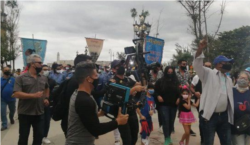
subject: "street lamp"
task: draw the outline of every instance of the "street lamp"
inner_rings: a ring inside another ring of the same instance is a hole
[[[140,24],[137,24],[137,21],[135,21],[135,24],[133,24],[135,34],[140,38],[144,38],[145,36],[149,35],[151,29],[151,25],[149,23],[145,23],[145,19],[144,15],[139,15],[139,18]]]
[[[6,19],[7,16],[8,15],[3,12],[1,12],[1,23],[4,23]]]

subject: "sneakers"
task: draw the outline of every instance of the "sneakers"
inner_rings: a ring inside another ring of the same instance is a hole
[[[44,144],[50,144],[51,142],[48,138],[44,137],[42,141]]]
[[[169,137],[165,139],[165,141],[164,145],[172,145],[172,141],[170,137]]]
[[[7,130],[7,127],[3,127],[2,126],[1,131]]]
[[[113,145],[120,145],[120,141],[115,141],[115,144]]]
[[[180,140],[179,145],[184,145],[184,142],[181,142]]]
[[[163,130],[161,126],[158,130],[158,132],[162,133],[163,135]]]
[[[196,136],[196,134],[191,128],[190,135],[192,136]]]

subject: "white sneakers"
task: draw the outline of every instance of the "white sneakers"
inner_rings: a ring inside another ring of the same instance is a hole
[[[158,132],[162,133],[163,135],[163,130],[161,126],[158,130]]]
[[[50,144],[51,142],[48,138],[44,137],[42,141],[44,144]]]

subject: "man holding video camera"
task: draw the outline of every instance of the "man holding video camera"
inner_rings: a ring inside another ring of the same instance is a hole
[[[113,71],[115,75],[111,80],[111,82],[121,85],[131,88],[130,93],[130,101],[134,99],[132,96],[136,94],[138,92],[144,91],[145,89],[146,88],[140,85],[140,84],[125,76],[125,61],[123,60],[114,60],[111,64],[112,71]],[[139,129],[139,124],[136,112],[136,108],[134,107],[132,108],[128,108],[128,110],[127,112],[129,115],[128,121],[126,125],[118,126],[118,128],[120,132],[123,143],[123,145],[135,145],[137,141]],[[137,103],[136,101],[135,104]]]

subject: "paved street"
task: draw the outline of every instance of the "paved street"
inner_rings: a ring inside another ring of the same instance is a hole
[[[1,145],[16,145],[18,140],[18,122],[17,117],[15,117],[16,123],[13,125],[9,125],[9,129],[5,131],[1,132]],[[51,145],[64,145],[65,143],[65,139],[62,131],[60,126],[60,122],[51,121],[51,126],[48,138],[52,141]],[[158,131],[158,127],[157,114],[154,114],[153,118],[154,126],[154,130],[151,135],[150,138],[150,145],[162,145],[164,141],[164,139],[163,134],[159,133]],[[99,137],[100,138],[96,140],[96,145],[113,145],[114,141],[113,132],[111,132],[106,134]],[[175,122],[175,132],[172,136],[173,141],[174,145],[178,145],[178,143],[184,131],[181,124],[178,121],[178,117]],[[192,127],[193,130],[197,133],[197,137],[190,137],[190,145],[199,145],[200,138],[198,133],[199,133],[198,123],[195,123]],[[32,143],[32,140],[33,134],[31,130],[31,134],[29,137],[29,145],[33,144]],[[100,119],[103,123],[109,120],[105,117],[101,117]],[[219,142],[217,136],[215,139],[215,144],[213,145],[219,145]],[[197,113],[196,109],[192,108],[193,112],[197,118]],[[137,144],[138,145],[140,145],[140,139],[139,137]]]

